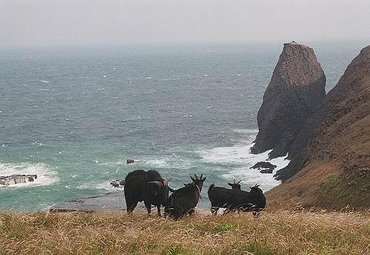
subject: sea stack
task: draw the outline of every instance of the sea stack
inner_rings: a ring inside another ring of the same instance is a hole
[[[325,87],[326,77],[318,61],[312,48],[294,42],[285,43],[281,55],[275,68],[270,82],[265,92],[262,105],[258,112],[257,119],[259,130],[255,143],[251,150],[252,153],[257,154],[272,149],[272,151],[269,155],[270,158],[284,156],[289,152],[291,145],[307,119],[321,104],[325,96]]]
[[[291,160],[287,167],[277,172],[277,178],[283,180],[283,183],[268,192],[268,199],[272,204],[283,207],[298,204],[304,207],[319,207],[332,209],[351,208],[370,208],[370,46],[366,46],[350,64],[336,86],[329,92],[321,106],[307,121],[304,127],[298,135],[292,146],[289,156]]]

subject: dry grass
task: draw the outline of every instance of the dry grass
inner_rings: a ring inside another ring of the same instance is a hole
[[[287,212],[283,211],[271,212],[265,212],[256,220],[249,214],[232,214],[214,217],[202,214],[179,221],[174,221],[156,217],[147,218],[144,212],[135,212],[133,216],[128,216],[124,213],[98,213],[94,214],[82,213],[51,214],[45,213],[19,214],[0,214],[0,254],[169,254],[275,254],[370,254],[370,216],[368,212],[362,214],[356,213],[331,213]]]

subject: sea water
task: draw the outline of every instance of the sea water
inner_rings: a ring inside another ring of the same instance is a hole
[[[38,174],[37,181],[30,183],[0,187],[0,210],[34,211],[43,210],[56,203],[71,199],[97,195],[117,190],[108,183],[116,179],[123,179],[127,173],[136,169],[156,169],[166,178],[171,178],[170,187],[177,188],[190,181],[190,175],[194,174],[207,176],[204,186],[201,206],[207,206],[206,191],[211,183],[226,187],[228,182],[241,180],[242,188],[247,190],[257,182],[265,192],[280,183],[270,174],[262,174],[250,167],[258,161],[267,160],[268,152],[256,156],[249,153],[257,131],[256,115],[281,50],[281,44],[247,45],[176,47],[61,49],[0,49],[0,176],[15,174]],[[326,73],[328,82],[327,91],[335,84],[352,58],[357,54],[360,47],[351,46],[333,47],[317,44],[316,53]],[[271,161],[278,166],[275,172],[289,162],[283,157]],[[126,159],[134,159],[136,163],[126,164]]]

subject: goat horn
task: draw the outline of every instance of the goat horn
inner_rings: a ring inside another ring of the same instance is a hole
[[[240,180],[235,184],[240,184],[241,182],[241,180]]]
[[[195,173],[194,175],[196,179],[197,181],[198,179],[198,177]]]
[[[163,186],[163,183],[159,181],[151,181],[147,183],[151,184],[155,184],[160,187]]]

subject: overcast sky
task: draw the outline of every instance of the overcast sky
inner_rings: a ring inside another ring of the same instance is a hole
[[[268,42],[305,41],[351,40],[366,40],[370,42],[370,0],[187,0],[0,0],[0,47],[81,46],[108,45],[175,44]]]

